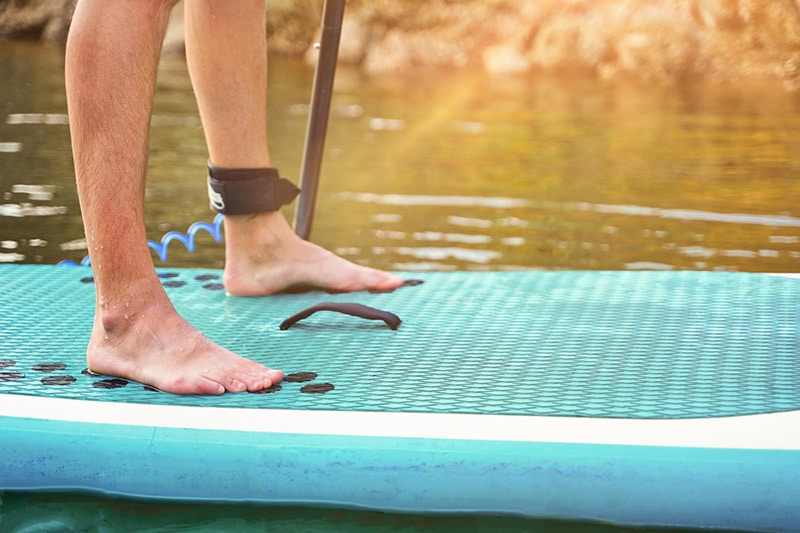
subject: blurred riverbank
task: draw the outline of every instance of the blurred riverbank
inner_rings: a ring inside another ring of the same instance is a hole
[[[358,67],[362,73],[375,76],[404,76],[432,70],[480,70],[496,77],[540,72],[577,73],[604,79],[637,80],[671,85],[692,80],[726,84],[759,82],[777,85],[788,91],[800,90],[800,0],[432,0],[349,0],[344,25],[340,62]],[[38,39],[54,43],[64,42],[74,0],[0,0],[0,37]],[[314,59],[313,44],[323,0],[269,0],[268,31],[272,54]],[[174,53],[182,48],[180,7],[175,13],[167,41],[167,50]]]

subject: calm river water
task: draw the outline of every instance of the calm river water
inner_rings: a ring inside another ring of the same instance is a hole
[[[312,240],[358,262],[392,270],[609,269],[690,269],[788,272],[800,270],[800,95],[777,88],[693,86],[665,87],[546,77],[490,80],[467,73],[445,73],[412,79],[367,79],[351,71],[339,71]],[[71,160],[63,82],[63,51],[28,43],[0,43],[0,262],[53,263],[86,255]],[[193,221],[214,219],[207,206],[205,175],[206,149],[184,61],[175,57],[162,62],[155,105],[147,199],[147,221],[149,238],[157,240],[168,230],[185,231]],[[300,63],[276,58],[271,61],[269,109],[273,159],[286,177],[298,179],[313,71]],[[222,266],[222,247],[207,236],[199,238],[198,251],[191,255],[175,243],[169,248],[171,266]]]
[[[778,88],[694,86],[665,87],[546,77],[492,80],[466,73],[440,73],[414,79],[365,79],[353,71],[338,72],[313,240],[359,263],[395,270],[608,269],[683,269],[800,272],[800,93],[790,94]],[[55,263],[64,259],[80,260],[86,254],[72,167],[64,92],[62,50],[29,43],[0,43],[0,262]],[[407,517],[371,513],[276,510],[222,506],[186,507],[98,500],[88,496],[6,495],[1,510],[7,526],[55,525],[53,531],[133,530],[144,524],[170,531],[241,530],[277,523],[315,530],[357,530],[378,524],[394,530],[620,531],[613,527],[499,519]],[[206,150],[184,62],[178,58],[166,58],[161,67],[154,112],[147,203],[148,234],[157,241],[168,230],[184,231],[193,222],[214,219],[207,206],[205,175]],[[271,61],[269,110],[273,160],[286,177],[298,178],[313,70],[297,62],[276,58]],[[168,263],[173,266],[222,266],[222,247],[205,234],[192,255],[173,242]]]

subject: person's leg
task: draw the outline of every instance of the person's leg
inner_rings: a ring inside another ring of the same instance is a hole
[[[267,140],[267,49],[265,25],[265,0],[241,0],[234,2],[194,0],[185,3],[187,60],[201,115],[211,161],[218,168],[259,168],[271,166]],[[226,248],[224,283],[229,293],[246,296],[269,294],[300,285],[343,291],[393,288],[402,284],[402,278],[385,272],[356,265],[298,237],[292,230],[280,210],[252,215],[226,215],[224,224]]]
[[[145,233],[143,204],[150,118],[157,66],[168,16],[174,0],[111,2],[103,0],[80,0],[75,11],[66,49],[66,86],[77,185],[97,294],[95,319],[86,357],[91,371],[133,379],[168,392],[218,394],[227,391],[258,390],[282,379],[282,373],[241,357],[212,343],[177,314],[155,273]]]

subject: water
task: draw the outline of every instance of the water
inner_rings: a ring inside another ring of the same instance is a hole
[[[526,268],[629,269],[643,268],[797,272],[800,255],[800,94],[761,86],[647,86],[580,79],[537,78],[489,80],[470,73],[430,75],[416,79],[365,79],[353,71],[339,71],[313,239],[355,261],[389,270],[492,270]],[[0,262],[53,263],[86,255],[72,171],[63,83],[61,50],[28,43],[0,44],[2,110],[0,122]],[[211,221],[204,183],[207,154],[184,62],[175,58],[162,62],[154,113],[147,204],[148,235],[155,240],[169,230],[184,230],[195,220]],[[275,58],[270,64],[270,129],[273,159],[285,176],[298,179],[312,71],[300,63]],[[178,266],[222,266],[222,247],[208,238],[194,255],[171,249],[169,263]]]
[[[5,494],[0,509],[0,529],[6,533],[123,532],[180,532],[203,533],[269,531],[321,533],[410,533],[414,532],[471,533],[623,533],[635,530],[607,524],[593,524],[555,520],[534,520],[509,516],[419,515],[340,509],[218,504],[180,504],[106,498],[101,499],[83,494],[40,493],[36,494]],[[667,533],[665,529],[647,528],[647,533]],[[685,530],[671,529],[671,533]]]
[[[351,71],[339,71],[312,240],[357,262],[391,270],[620,269],[682,269],[797,272],[800,250],[800,94],[762,86],[651,86],[546,77],[489,80],[471,73],[440,73],[414,79],[366,79]],[[29,43],[0,43],[0,262],[55,263],[64,259],[80,260],[86,254],[72,169],[63,82],[63,51]],[[143,523],[163,531],[247,530],[278,524],[290,530],[361,529],[490,531],[622,531],[617,527],[491,517],[431,517],[334,510],[142,503],[86,495],[4,494],[1,525],[15,531],[91,531],[140,529]],[[157,240],[168,230],[185,230],[195,220],[211,221],[205,186],[206,149],[183,60],[172,58],[162,62],[154,112],[146,214],[149,237]],[[273,159],[284,175],[296,179],[299,173],[312,71],[298,62],[275,58],[270,66],[270,130]],[[222,246],[201,233],[194,255],[171,246],[170,266],[222,266]]]

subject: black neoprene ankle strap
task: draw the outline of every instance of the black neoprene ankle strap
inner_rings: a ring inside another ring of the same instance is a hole
[[[208,190],[211,209],[219,213],[237,215],[252,214],[278,210],[281,206],[291,203],[296,197],[300,191],[290,180],[280,177],[278,170],[274,168],[254,168],[236,169],[215,167],[209,161]]]

